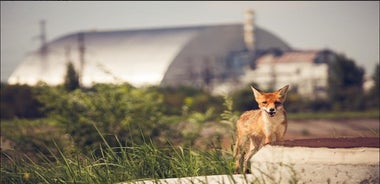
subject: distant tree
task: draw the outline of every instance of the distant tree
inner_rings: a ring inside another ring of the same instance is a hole
[[[378,63],[377,65],[374,72],[372,77],[374,81],[374,85],[372,89],[374,94],[377,94],[377,97],[379,97],[378,94],[379,96],[380,92],[379,94],[380,90],[379,75],[380,75],[379,68],[380,65]]]
[[[206,66],[203,70],[201,76],[203,81],[204,87],[208,92],[210,92],[212,88],[212,84],[213,74],[209,66]]]
[[[372,78],[374,82],[374,85],[370,90],[367,96],[367,104],[369,108],[371,108],[375,107],[379,108],[380,102],[379,103],[380,99],[379,97],[380,93],[379,74],[380,76],[379,69],[379,65],[378,63],[375,69],[374,70],[374,74],[373,72]]]
[[[347,58],[343,55],[337,55],[335,61],[331,62],[329,67],[328,92],[328,96],[334,110],[358,110],[363,107],[363,86],[364,72],[363,68],[357,66],[353,60]]]
[[[18,84],[14,85],[10,85],[1,83],[1,94],[0,92],[1,100],[0,102],[1,106],[1,119],[22,118],[39,118],[45,115],[38,110],[41,106],[41,105],[35,97],[33,93],[33,87],[25,85],[20,85]]]
[[[246,85],[248,86],[244,88],[236,91],[232,93],[231,97],[232,97],[233,104],[233,108],[232,109],[242,112],[249,110],[256,109],[258,108],[258,105],[256,101],[252,90],[249,86],[259,86],[255,83],[251,83],[251,85]]]
[[[71,91],[76,89],[80,87],[79,81],[79,77],[72,62],[68,62],[67,65],[67,70],[64,81],[64,86],[66,90]]]

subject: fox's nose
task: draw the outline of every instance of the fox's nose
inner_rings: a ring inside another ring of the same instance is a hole
[[[271,112],[275,112],[275,109],[274,108],[270,108],[269,111]]]

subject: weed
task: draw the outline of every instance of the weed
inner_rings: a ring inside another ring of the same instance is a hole
[[[73,153],[69,154],[60,149],[56,142],[54,148],[46,148],[51,152],[52,158],[39,154],[39,162],[34,161],[25,155],[20,159],[13,159],[11,151],[9,154],[2,151],[1,179],[1,183],[112,183],[124,181],[135,181],[143,179],[151,179],[155,180],[165,178],[188,177],[215,174],[233,174],[231,154],[216,149],[203,152],[170,144],[165,147],[158,147],[150,140],[146,140],[141,144],[132,144],[128,146],[122,144],[120,140],[115,136],[118,146],[111,146],[107,141],[102,133],[95,127],[98,132],[99,136],[103,141],[101,145],[88,156],[78,153]]]

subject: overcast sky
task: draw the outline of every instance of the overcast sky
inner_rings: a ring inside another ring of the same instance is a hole
[[[347,57],[356,61],[358,65],[363,66],[369,74],[373,74],[373,68],[379,61],[379,1],[365,2],[361,1],[355,2],[332,2],[328,1],[312,2],[286,2],[234,1],[210,1],[200,2],[188,1],[172,2],[147,1],[137,2],[130,1],[124,2],[120,1],[110,2],[90,2],[56,1],[51,2],[43,1],[14,2],[1,1],[1,80],[6,81],[9,76],[26,55],[39,47],[40,43],[37,37],[40,33],[39,26],[39,20],[46,20],[48,41],[73,32],[92,30],[112,30],[140,28],[174,27],[178,26],[238,23],[243,22],[243,13],[248,7],[256,11],[256,25],[277,35],[295,49],[322,49],[327,48],[340,53],[344,53]]]

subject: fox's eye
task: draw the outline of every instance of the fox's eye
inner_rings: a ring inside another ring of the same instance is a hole
[[[281,105],[281,102],[277,101],[276,100],[275,105]]]
[[[264,101],[261,103],[266,104],[267,104],[267,101]]]

